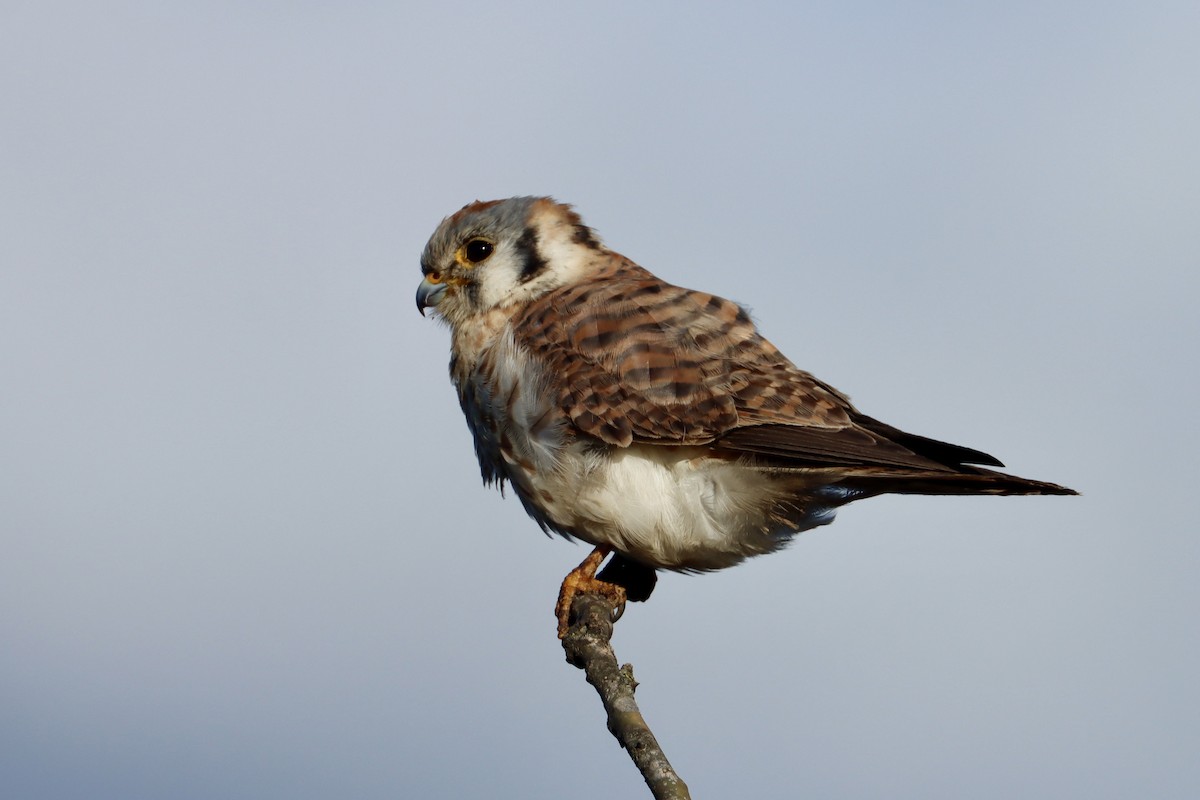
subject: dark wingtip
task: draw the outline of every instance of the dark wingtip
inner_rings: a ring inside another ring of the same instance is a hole
[[[907,432],[865,415],[854,420],[867,429],[884,437],[921,456],[953,468],[964,465],[975,465],[1004,468],[1004,463],[986,452]]]

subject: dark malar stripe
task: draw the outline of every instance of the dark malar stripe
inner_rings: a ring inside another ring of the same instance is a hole
[[[480,300],[480,284],[476,281],[470,281],[462,285],[462,288],[466,293],[469,306],[474,307],[478,307]]]
[[[547,263],[539,254],[537,246],[537,235],[532,227],[527,227],[520,238],[516,243],[516,248],[521,265],[521,271],[519,277],[521,283],[527,282],[535,277],[547,268]]]

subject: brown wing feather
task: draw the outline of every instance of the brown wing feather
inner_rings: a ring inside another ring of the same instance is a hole
[[[790,465],[829,466],[876,466],[938,470],[947,468],[942,463],[921,456],[906,448],[856,426],[832,430],[783,425],[761,425],[736,428],[718,440],[717,445],[725,449],[765,456],[767,463],[776,460]]]
[[[581,433],[623,448],[634,442],[674,445],[711,443],[731,453],[745,453],[791,465],[826,466],[871,466],[953,472],[963,463],[1001,464],[984,453],[905,433],[859,413],[843,394],[796,367],[756,330],[745,310],[729,300],[667,284],[626,259],[615,256],[612,265],[587,283],[563,288],[534,301],[514,323],[518,339],[555,374],[563,376],[559,405]]]
[[[728,383],[741,340],[754,335],[751,323],[737,320],[737,305],[665,284],[632,263],[620,259],[613,269],[589,282],[553,291],[531,304],[514,323],[515,336],[555,374],[563,377],[559,404],[580,432],[622,447],[637,441],[671,444],[706,444],[738,423],[738,411]]]

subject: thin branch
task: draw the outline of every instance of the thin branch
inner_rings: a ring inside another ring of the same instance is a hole
[[[637,685],[630,664],[619,667],[610,642],[613,631],[612,615],[615,609],[610,599],[595,594],[581,593],[574,598],[568,632],[562,641],[567,661],[585,672],[587,680],[597,691],[607,713],[609,730],[628,754],[641,773],[656,800],[691,800],[687,785],[674,771],[638,708],[633,695]]]

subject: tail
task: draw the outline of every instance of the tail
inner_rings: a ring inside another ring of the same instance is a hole
[[[836,485],[851,491],[853,500],[884,494],[951,495],[1078,495],[1075,490],[1056,484],[1023,478],[978,467],[964,466],[962,472],[914,471],[887,471],[852,473],[837,481]]]

